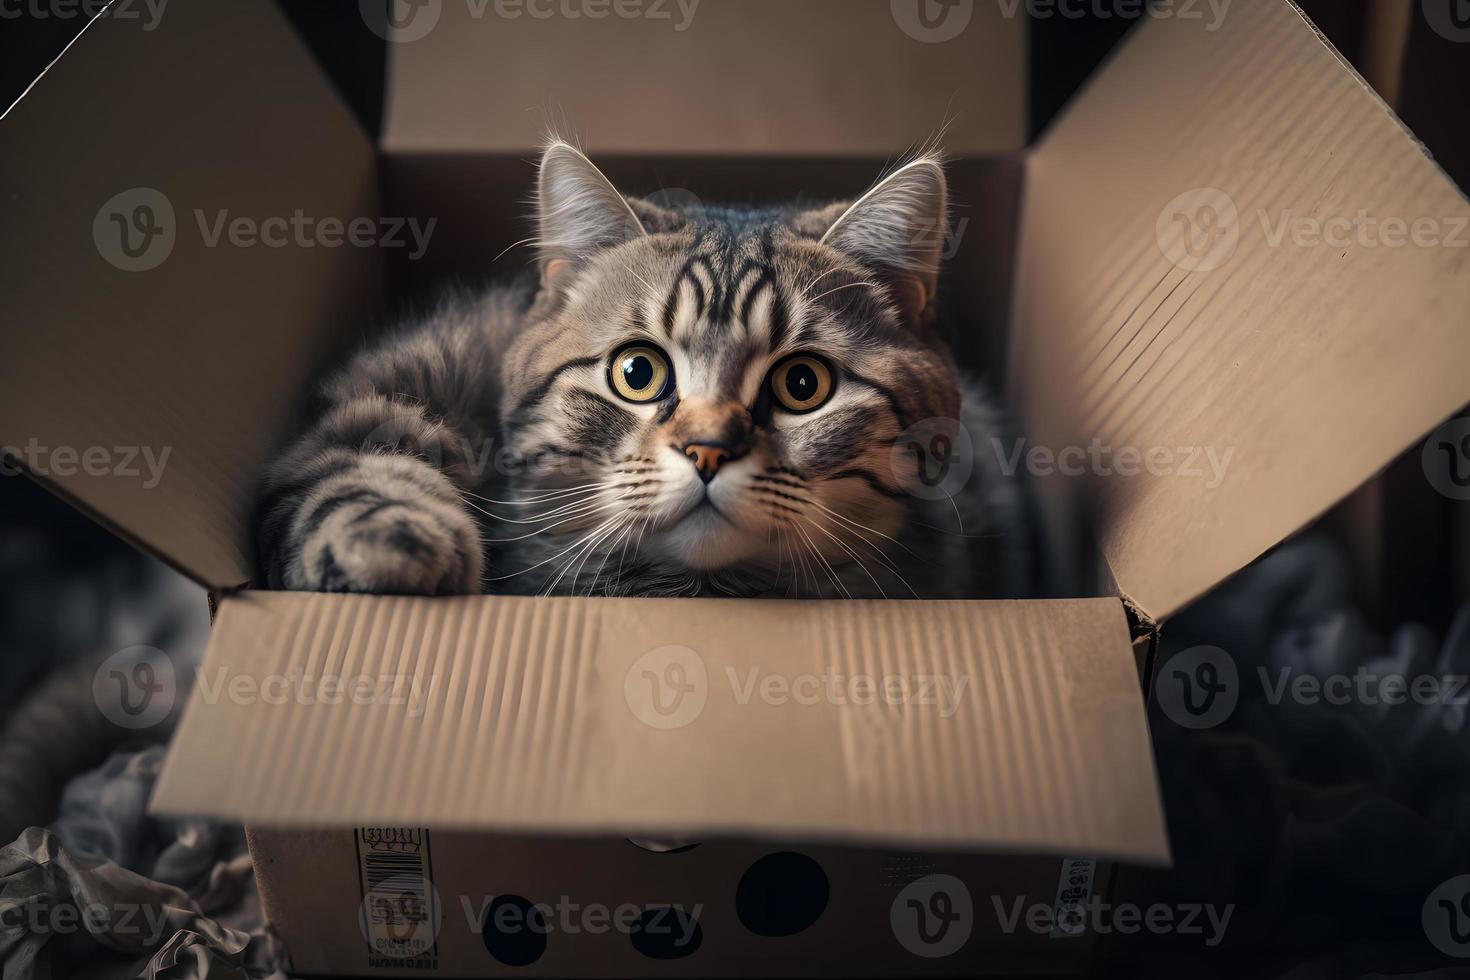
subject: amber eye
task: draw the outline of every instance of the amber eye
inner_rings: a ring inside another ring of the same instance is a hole
[[[609,364],[609,381],[615,392],[628,401],[636,403],[648,403],[665,397],[672,391],[673,373],[667,357],[662,351],[649,344],[638,343],[628,345],[615,352]]]
[[[833,391],[833,374],[831,369],[823,360],[811,355],[796,355],[783,361],[774,368],[770,376],[770,386],[776,401],[789,412],[802,413],[814,410],[827,401]]]

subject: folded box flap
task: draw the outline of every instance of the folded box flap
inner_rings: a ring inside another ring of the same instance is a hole
[[[1142,25],[1040,144],[1030,165],[1016,290],[1013,370],[1034,432],[1057,454],[1072,445],[1071,470],[1090,470],[1104,550],[1119,589],[1155,620],[1169,615],[1331,506],[1470,398],[1470,206],[1387,109],[1289,2],[1263,0],[1232,5],[1219,21],[1162,15]]]
[[[266,3],[180,3],[153,16],[119,3],[93,21],[60,59],[0,121],[0,289],[6,324],[0,332],[0,451],[45,484],[208,586],[237,586],[251,576],[247,540],[249,499],[330,330],[375,307],[372,248],[319,247],[293,230],[292,219],[376,217],[374,151],[273,5]],[[243,218],[253,239],[236,236],[231,225]]]
[[[223,601],[202,668],[152,801],[158,812],[224,817],[259,825],[402,825],[552,832],[688,836],[743,835],[1109,855],[1152,862],[1167,861],[1167,846],[1139,688],[1123,610],[1115,599],[1032,602],[800,602],[768,600],[468,598],[447,599],[247,593]]]
[[[443,151],[527,153],[539,146],[549,125],[564,127],[600,154],[845,155],[888,157],[945,129],[945,145],[953,154],[978,156],[1017,150],[1025,145],[1026,62],[1024,20],[1015,4],[910,0],[481,0],[435,3],[396,4],[397,19],[376,25],[391,40],[383,144],[390,153]]]

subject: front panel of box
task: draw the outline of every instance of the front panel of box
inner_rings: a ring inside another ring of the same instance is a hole
[[[1087,859],[907,852],[740,841],[634,843],[625,839],[535,838],[380,827],[327,831],[251,831],[251,844],[268,916],[290,949],[293,972],[303,975],[420,976],[548,976],[929,975],[1068,974],[1085,970],[1095,938],[1086,927],[1085,908],[1105,893],[1107,867]]]

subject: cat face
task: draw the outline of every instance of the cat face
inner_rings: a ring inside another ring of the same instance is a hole
[[[676,575],[736,574],[772,578],[784,566],[820,577],[824,565],[875,557],[904,524],[912,499],[904,488],[915,462],[899,442],[905,429],[924,419],[957,417],[960,386],[947,351],[929,326],[946,190],[939,165],[928,158],[908,164],[857,202],[804,212],[669,211],[622,198],[580,152],[556,143],[543,159],[540,187],[542,287],[526,328],[505,360],[505,431],[517,456],[543,462],[527,469],[514,488],[529,508],[563,521],[550,535],[574,559],[584,550],[594,565],[630,551]]]

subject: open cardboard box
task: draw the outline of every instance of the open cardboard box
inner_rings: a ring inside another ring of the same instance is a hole
[[[221,696],[196,683],[152,804],[156,810],[246,821],[266,908],[303,975],[1060,973],[1085,967],[1094,936],[1067,915],[1103,888],[1106,859],[1158,864],[1169,858],[1144,717],[1148,654],[1161,621],[1339,500],[1470,397],[1470,252],[1454,248],[1273,245],[1258,217],[1355,215],[1464,221],[1470,207],[1385,108],[1285,0],[1237,2],[1222,20],[1149,17],[1036,146],[1024,146],[1024,24],[1001,4],[959,4],[967,25],[948,41],[885,0],[703,0],[685,31],[656,16],[539,19],[445,0],[433,31],[389,45],[388,111],[380,145],[368,141],[277,12],[265,4],[175,3],[153,30],[107,15],[98,19],[0,123],[6,327],[0,341],[0,446],[167,448],[158,483],[12,449],[35,478],[213,591],[219,608],[201,677],[246,680]],[[394,302],[450,272],[480,274],[516,238],[544,112],[558,110],[586,129],[588,151],[630,192],[682,185],[708,198],[852,193],[946,116],[958,219],[972,218],[948,267],[948,287],[974,331],[960,346],[976,362],[1005,353],[1010,392],[1032,445],[1233,449],[1223,482],[1157,474],[1043,481],[1054,541],[1094,527],[1102,574],[1074,598],[1017,602],[834,602],[362,597],[249,592],[251,499],[264,465],[292,431],[315,373]],[[210,244],[203,228],[225,211],[257,221],[300,211],[311,217],[434,216],[439,227],[421,263],[373,248]],[[892,700],[849,686],[835,699],[793,681],[830,675],[943,679],[969,691],[948,705]],[[419,698],[264,699],[266,679],[298,676],[392,678]],[[1017,903],[1063,914],[1060,927],[1005,925]],[[405,896],[438,896],[437,929],[415,921]],[[699,846],[655,854],[625,836],[690,838]],[[515,916],[519,902],[550,905],[549,935]],[[752,670],[779,688],[741,697]],[[1207,246],[1183,239],[1192,213]]]

